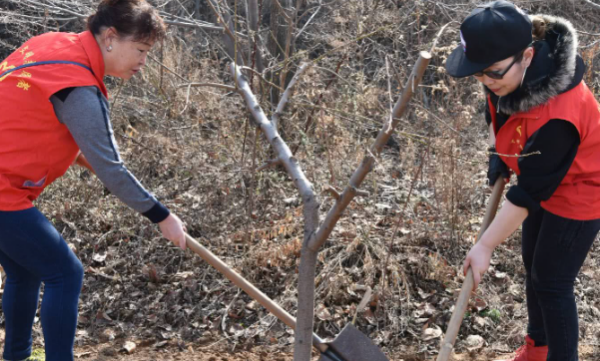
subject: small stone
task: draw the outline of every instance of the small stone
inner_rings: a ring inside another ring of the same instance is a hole
[[[131,341],[126,341],[123,347],[123,349],[129,354],[130,354],[135,350],[136,346],[136,344],[135,343]]]
[[[484,347],[485,341],[482,336],[476,335],[469,335],[465,341],[467,349],[471,351]]]

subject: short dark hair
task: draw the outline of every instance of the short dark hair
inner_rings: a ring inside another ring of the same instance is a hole
[[[98,7],[97,12],[87,18],[87,27],[94,35],[99,35],[104,27],[114,27],[120,36],[131,36],[136,41],[159,41],[164,38],[166,31],[165,25],[157,10],[144,0],[102,0]]]
[[[517,61],[517,62],[522,60],[524,56],[525,51],[530,47],[528,45],[528,47],[522,50],[514,56],[515,61]]]

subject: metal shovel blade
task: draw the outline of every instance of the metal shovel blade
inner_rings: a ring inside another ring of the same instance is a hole
[[[337,336],[333,342],[327,344],[330,349],[338,356],[346,361],[390,361],[379,348],[364,334],[349,323],[344,328],[341,333]],[[321,354],[319,361],[338,361],[330,357],[325,353]]]

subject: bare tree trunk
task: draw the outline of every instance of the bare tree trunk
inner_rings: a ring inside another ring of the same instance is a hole
[[[306,214],[306,205],[305,208],[305,223],[304,242],[301,251],[301,260],[299,268],[298,285],[298,309],[296,317],[295,343],[294,346],[294,361],[309,361],[311,356],[314,313],[315,285],[314,286],[317,262],[318,250],[314,250],[309,247],[309,243],[313,236],[317,228],[318,222],[318,212],[314,226],[310,224],[309,219]]]
[[[293,48],[291,43],[293,38],[290,36],[293,31],[293,21],[289,20],[296,18],[293,13],[294,5],[294,0],[272,0],[271,3],[270,35],[267,44],[268,50],[274,58],[276,62],[281,62],[287,59]],[[281,88],[285,88],[285,84],[280,84],[280,77],[285,73],[284,69],[271,73],[270,79],[273,83],[278,84]],[[270,93],[271,97],[271,103],[275,105],[279,102],[280,92],[277,88],[272,88]]]
[[[260,50],[261,48],[260,39],[258,35],[260,16],[260,10],[257,0],[247,0],[247,14],[249,30],[248,64],[254,68],[260,73],[264,72],[264,64]]]
[[[249,111],[275,151],[277,158],[273,163],[282,164],[285,168],[299,192],[304,205],[303,212],[305,225],[304,232],[304,243],[300,267],[300,277],[307,278],[299,284],[299,288],[298,311],[294,357],[294,361],[309,361],[311,355],[313,335],[312,331],[313,325],[312,320],[314,312],[314,278],[318,252],[311,249],[308,245],[318,227],[319,217],[319,203],[312,186],[303,172],[297,160],[284,140],[282,139],[272,121],[267,118],[251,90],[246,77],[242,74],[237,66],[232,65],[232,73],[237,80],[238,88],[244,98]],[[308,66],[307,65],[300,67],[277,107],[281,112],[289,98],[297,79]]]
[[[225,28],[222,37],[222,41],[225,45],[225,50],[230,57],[239,65],[241,66],[245,65],[245,61],[242,49],[238,46],[237,39],[235,35],[235,27],[234,20],[229,11],[221,11],[218,0],[208,0],[208,3],[211,7],[217,18],[217,21]]]
[[[289,23],[286,17],[291,16],[294,4],[294,0],[271,0],[270,5],[270,23],[271,35],[267,44],[269,50],[273,56],[279,60],[283,60],[286,45],[286,41],[289,28],[290,28]]]
[[[343,213],[355,196],[364,194],[358,189],[366,176],[373,168],[376,157],[380,155],[383,148],[393,133],[423,75],[431,58],[430,52],[422,52],[409,77],[403,91],[392,112],[391,118],[382,128],[374,144],[367,153],[349,181],[348,185],[341,195],[338,195],[335,203],[329,211],[324,221],[316,232],[311,234],[309,241],[305,240],[301,253],[298,287],[298,304],[297,325],[295,337],[294,361],[310,361],[310,341],[312,337],[314,314],[314,285],[317,256],[319,249],[326,241]],[[308,223],[308,217],[305,232],[309,230]]]

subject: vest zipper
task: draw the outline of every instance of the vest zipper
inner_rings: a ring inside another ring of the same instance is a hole
[[[496,106],[497,110],[496,113],[499,114],[500,110],[500,101],[502,97],[503,96],[499,96],[497,104],[497,108]]]

